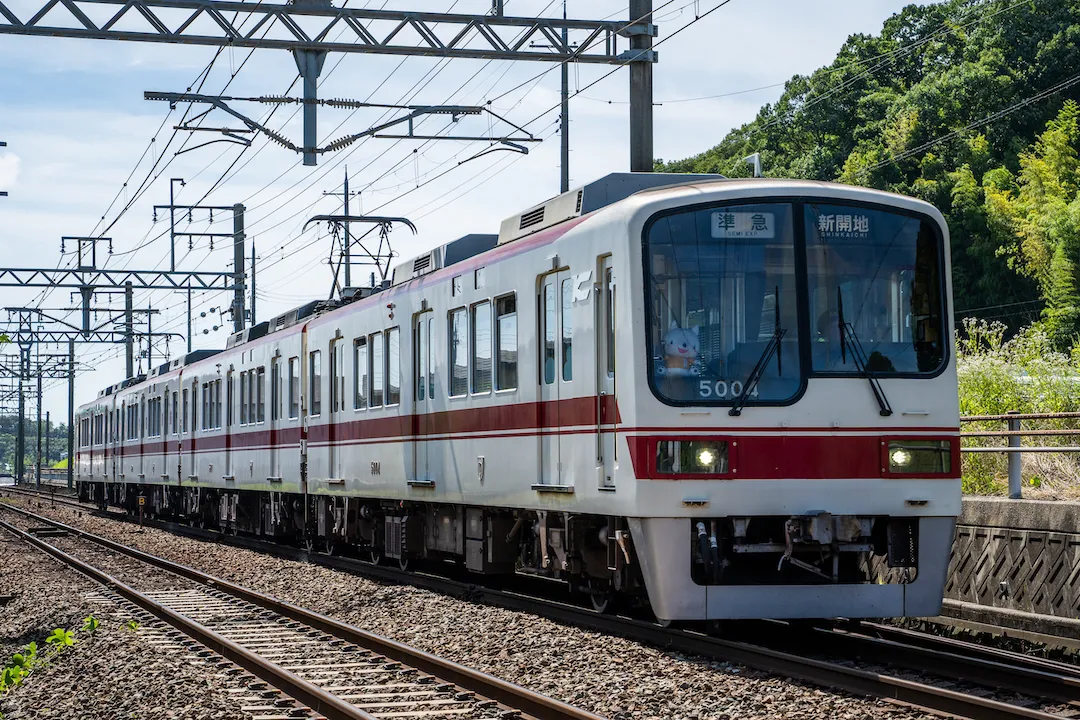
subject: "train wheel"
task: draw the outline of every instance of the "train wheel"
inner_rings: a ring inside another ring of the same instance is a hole
[[[612,605],[615,599],[615,593],[609,591],[607,592],[595,592],[589,594],[590,601],[595,612],[602,614],[606,613]]]
[[[327,555],[333,556],[339,552],[338,542],[334,539],[327,537],[324,542],[324,550]]]
[[[398,563],[400,569],[404,571],[408,569],[410,563],[410,559],[405,556],[400,556]]]
[[[373,565],[379,565],[383,558],[382,552],[378,548],[372,547],[369,552],[369,562]]]

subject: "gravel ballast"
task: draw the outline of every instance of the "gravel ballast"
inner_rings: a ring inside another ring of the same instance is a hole
[[[855,720],[924,718],[928,715],[880,701],[817,688],[736,665],[667,652],[631,641],[567,626],[526,613],[485,606],[407,586],[390,585],[304,563],[289,561],[237,548],[180,537],[161,531],[96,517],[63,507],[37,508],[20,498],[18,503],[75,526],[291,602],[496,676],[613,719],[722,720],[737,718],[775,718]]]
[[[0,529],[0,594],[15,596],[0,609],[0,668],[29,643],[36,642],[41,655],[50,651],[46,639],[56,627],[74,631],[75,644],[29,674],[22,683],[0,699],[0,716],[5,720],[39,719],[118,720],[123,717],[144,720],[229,720],[252,717],[243,711],[236,693],[225,692],[230,683],[203,659],[196,659],[182,649],[163,649],[156,644],[162,633],[144,621],[133,630],[126,623],[143,615],[120,600],[107,597],[100,585]],[[85,618],[92,615],[101,623],[93,634],[82,630]],[[0,513],[0,517],[20,527],[12,513]]]

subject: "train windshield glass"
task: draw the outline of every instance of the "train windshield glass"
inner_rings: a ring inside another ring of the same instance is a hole
[[[865,359],[865,370],[874,374],[935,373],[944,363],[946,339],[943,322],[941,240],[931,220],[863,207],[808,203],[804,205],[808,267],[808,300],[814,372],[832,373],[861,373],[851,351],[860,352]]]
[[[781,403],[794,397],[801,385],[798,334],[793,211],[791,204],[771,203],[705,209],[662,216],[652,223],[647,233],[646,260],[650,298],[649,336],[650,380],[659,397],[676,404],[731,404],[741,398],[755,364],[765,363],[759,382],[749,388],[747,403]]]

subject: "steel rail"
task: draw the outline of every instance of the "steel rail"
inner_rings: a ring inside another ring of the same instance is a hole
[[[222,656],[285,693],[330,720],[376,720],[373,716],[349,704],[315,685],[251,652],[207,627],[173,611],[123,582],[42,540],[0,519],[0,527],[31,545],[43,551],[101,584]]]
[[[495,677],[341,622],[329,617],[194,569],[142,551],[63,523],[11,505],[0,505],[39,522],[44,523],[132,558],[300,622],[404,664],[541,720],[604,720],[602,717]],[[1,526],[9,526],[1,520]]]
[[[976,720],[997,720],[1001,718],[1029,718],[1033,720],[1050,720],[1059,716],[914,681],[809,658],[757,644],[717,638],[693,631],[672,629],[633,619],[598,614],[572,605],[464,583],[433,575],[409,573],[236,536],[229,536],[167,522],[149,521],[151,525],[197,539],[207,539],[300,561],[311,561],[331,568],[365,575],[390,582],[404,583],[509,609],[534,613],[557,621],[628,638],[670,650],[738,663],[771,673],[784,675],[818,685],[881,698]],[[120,552],[142,552],[101,537],[109,547]],[[62,523],[19,509],[26,515],[55,526],[70,528]],[[89,539],[96,536],[74,528],[69,529]]]
[[[987,687],[1009,690],[1020,694],[1052,699],[1080,707],[1080,679],[1075,674],[1023,665],[1013,659],[978,657],[970,649],[953,646],[948,649],[928,647],[926,643],[916,644],[911,640],[890,639],[841,630],[836,628],[817,628],[808,632],[795,632],[786,642],[801,642],[812,647],[820,647],[825,653],[859,658],[863,660],[951,678]]]
[[[912,645],[919,645],[934,649],[953,650],[972,656],[994,661],[1007,662],[1018,666],[1080,679],[1080,666],[964,641],[896,626],[864,621],[858,624],[852,631],[897,640]]]

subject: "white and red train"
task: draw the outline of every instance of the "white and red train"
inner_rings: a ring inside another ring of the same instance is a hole
[[[198,351],[107,389],[79,411],[77,473],[82,497],[135,509],[141,496],[146,511],[207,526],[341,548],[382,559],[451,561],[483,574],[529,573],[560,578],[602,608],[614,597],[646,599],[659,619],[924,616],[938,613],[960,497],[958,416],[947,227],[938,210],[915,199],[844,185],[799,181],[617,173],[505,220],[498,235],[470,235],[397,266],[385,286],[356,292],[346,303],[312,303],[235,335],[224,351]]]

